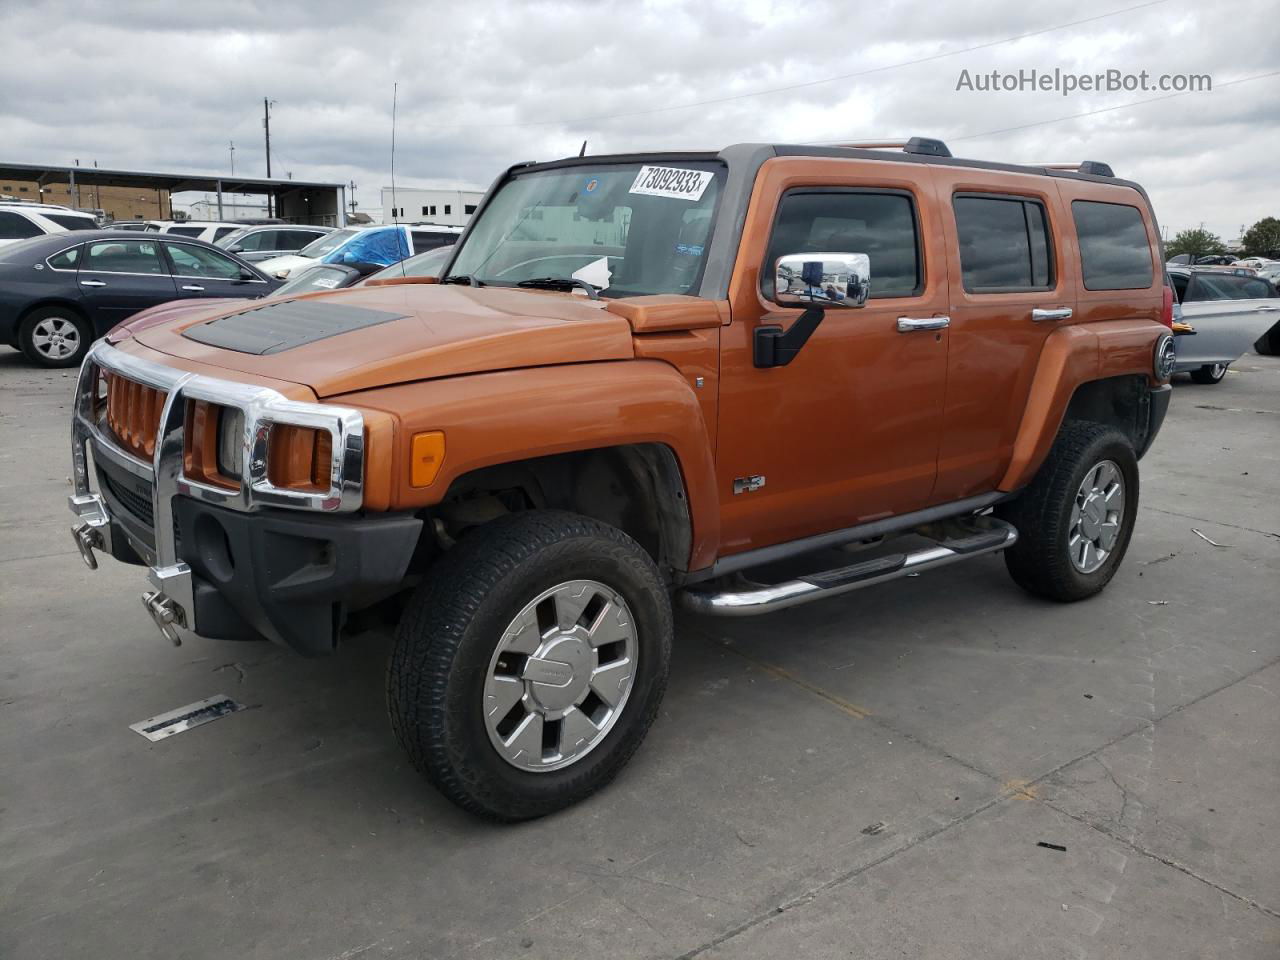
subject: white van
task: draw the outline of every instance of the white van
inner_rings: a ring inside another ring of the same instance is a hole
[[[68,231],[98,229],[94,215],[76,211],[64,206],[16,201],[0,201],[0,247],[29,238]]]

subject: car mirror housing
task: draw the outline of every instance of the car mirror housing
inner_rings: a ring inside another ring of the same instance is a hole
[[[814,252],[779,256],[775,265],[774,301],[780,306],[795,307],[854,308],[865,306],[870,290],[870,260],[866,253]]]

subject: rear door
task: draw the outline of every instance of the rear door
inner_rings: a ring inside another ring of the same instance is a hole
[[[1182,298],[1182,316],[1196,331],[1194,336],[1177,337],[1177,360],[1180,368],[1233,362],[1248,350],[1254,342],[1280,320],[1280,296],[1268,282],[1260,278],[1218,273],[1192,273]]]
[[[77,278],[84,304],[99,333],[103,333],[142,309],[174,299],[177,295],[174,282],[162,257],[157,238],[100,240],[87,242],[80,260]]]
[[[1060,238],[1069,235],[1069,225],[1054,180],[1044,176],[940,168],[938,180],[938,202],[943,218],[949,264],[950,341],[946,379],[946,397],[934,500],[942,502],[993,491],[1008,465],[1042,347],[1052,331],[1072,318],[1077,271]]]

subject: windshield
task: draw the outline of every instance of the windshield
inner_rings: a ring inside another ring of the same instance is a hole
[[[653,163],[585,164],[520,174],[505,182],[484,208],[452,264],[450,275],[468,275],[485,284],[512,285],[548,278],[585,280],[600,290],[602,296],[689,293],[699,282],[724,174],[723,164],[713,161],[679,160],[664,164]]]
[[[236,243],[249,232],[249,228],[239,228],[215,240],[214,244],[224,249],[228,249]]]
[[[444,246],[409,258],[375,273],[368,279],[380,279],[410,276],[438,276],[453,251],[452,246]]]
[[[330,253],[356,235],[361,231],[353,229],[343,229],[326,234],[297,252],[297,256],[315,259],[319,259]]]
[[[295,295],[320,290],[333,290],[349,285],[352,280],[360,277],[359,271],[347,266],[332,264],[321,264],[304,269],[275,290],[270,296],[277,297]]]

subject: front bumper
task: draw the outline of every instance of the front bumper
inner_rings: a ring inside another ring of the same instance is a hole
[[[145,606],[169,639],[180,643],[179,627],[209,638],[274,640],[309,656],[333,650],[347,612],[379,600],[401,586],[423,523],[410,515],[357,515],[362,500],[363,420],[351,409],[290,401],[273,390],[199,376],[142,360],[99,342],[86,359],[77,385],[72,444],[74,494],[68,503],[78,518],[72,532],[87,564],[96,568],[95,549],[124,562],[146,565],[153,590],[142,597]],[[238,409],[245,415],[244,477],[238,490],[212,487],[184,475],[184,427],[187,400],[202,400]],[[273,487],[266,474],[267,446],[272,425],[278,423],[330,430],[334,457],[328,491],[310,492]],[[102,423],[97,391],[99,371],[114,373],[165,393],[150,462],[123,448]]]

